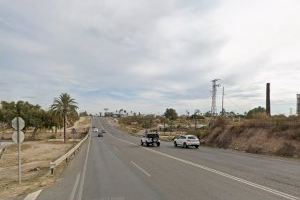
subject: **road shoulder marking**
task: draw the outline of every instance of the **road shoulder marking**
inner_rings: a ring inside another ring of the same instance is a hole
[[[38,191],[28,194],[24,200],[36,200],[39,195],[40,194],[42,190],[38,190]]]
[[[135,162],[131,161],[130,163],[133,165],[147,176],[150,177],[151,177],[151,174],[150,174],[145,170],[137,164]]]
[[[77,187],[78,187],[79,179],[80,181],[80,175],[82,174],[78,173],[76,179],[75,183],[72,190],[69,200],[74,200],[75,195]]]
[[[90,133],[89,138],[89,142],[88,144],[86,157],[82,173],[82,175],[79,188],[78,196],[78,200],[81,200],[82,198],[83,189],[85,178],[86,171],[88,158],[89,154],[90,145],[91,141],[91,138],[92,136],[90,132],[89,135]]]
[[[202,169],[227,178],[247,185],[273,194],[279,196],[280,196],[286,199],[293,200],[300,200],[300,198],[271,188],[249,181],[245,179],[240,178],[215,169],[204,166],[193,162],[176,157],[165,153],[154,150],[149,148],[144,147],[140,147],[146,150],[160,155],[189,165]],[[139,146],[139,145],[117,137],[111,134],[109,134],[118,140],[126,143],[132,145]]]

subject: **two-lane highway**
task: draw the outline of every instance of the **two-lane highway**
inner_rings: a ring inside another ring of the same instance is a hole
[[[93,133],[78,155],[66,169],[61,179],[53,186],[41,192],[38,199],[43,200],[57,199],[68,200],[94,200],[109,199],[116,200],[135,199],[139,200],[144,199],[223,199],[233,200],[238,199],[265,199],[284,199],[299,200],[300,192],[300,162],[296,160],[282,159],[210,148],[190,149],[174,148],[171,142],[162,142],[161,147],[139,147],[139,138],[131,136],[117,129],[104,119],[93,118],[93,125],[108,132],[100,139]]]

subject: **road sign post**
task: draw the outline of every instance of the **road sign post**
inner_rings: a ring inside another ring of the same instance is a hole
[[[19,124],[20,126],[19,118],[17,118],[17,126],[18,140],[17,139],[18,143],[18,180],[20,185],[21,183],[21,152],[20,154],[21,150],[20,133],[20,128]]]
[[[14,142],[18,144],[18,181],[20,185],[21,183],[21,143],[23,142],[24,138],[24,134],[21,130],[25,127],[25,123],[23,119],[20,117],[15,117],[12,121],[12,126],[17,132],[13,134],[12,138]]]

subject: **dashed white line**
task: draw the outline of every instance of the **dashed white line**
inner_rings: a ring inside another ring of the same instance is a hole
[[[146,175],[146,176],[151,177],[151,175],[145,170],[137,164],[135,162],[131,161],[132,164]]]
[[[23,200],[36,200],[39,195],[40,194],[42,190],[38,190],[38,191],[32,193],[26,196],[27,197]]]
[[[280,196],[286,199],[293,200],[300,200],[300,198],[297,197],[268,187],[240,178],[223,172],[215,169],[211,168],[189,161],[164,153],[148,148],[142,147],[142,148],[146,150],[160,155],[171,159],[176,160],[189,165],[208,171],[216,174],[239,182],[267,192],[271,193],[275,195]],[[117,137],[111,134],[110,135],[122,142],[133,145],[138,146],[137,144],[133,143],[123,139]]]

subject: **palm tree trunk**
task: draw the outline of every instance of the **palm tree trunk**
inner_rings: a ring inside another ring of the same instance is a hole
[[[63,117],[64,131],[64,143],[66,143],[66,114],[64,113]]]

